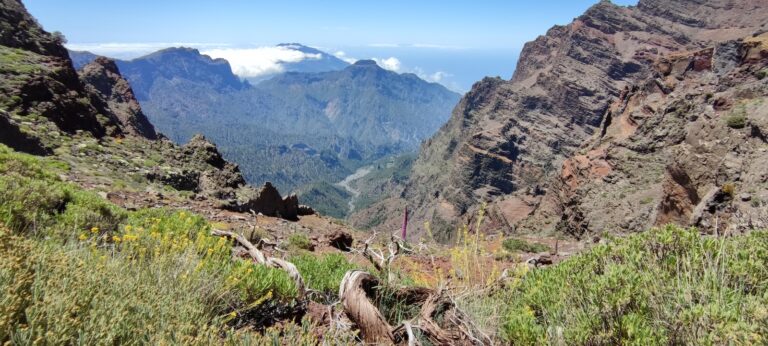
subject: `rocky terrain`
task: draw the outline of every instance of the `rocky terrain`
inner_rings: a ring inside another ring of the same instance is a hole
[[[378,160],[333,189],[381,194],[396,188],[404,193],[366,211],[390,209],[367,220],[374,231],[361,232],[299,204],[296,196],[283,197],[270,182],[254,189],[206,136],[195,135],[179,146],[155,131],[115,61],[100,57],[76,72],[57,35],[43,31],[18,0],[0,0],[0,261],[0,344],[326,344],[467,345],[762,344],[768,334],[768,271],[768,232],[757,229],[766,226],[766,103],[768,34],[753,28],[766,17],[750,3],[641,2],[638,7],[622,8],[603,1],[568,27],[558,27],[526,48],[528,59],[510,81],[486,79],[461,101],[452,119],[416,159],[408,155]],[[406,199],[425,190],[440,205],[413,204],[416,228],[430,209],[434,226],[402,233],[386,221],[401,218]],[[360,194],[351,206],[364,209],[378,198]],[[429,170],[425,164],[444,149],[445,161]],[[468,138],[448,139],[446,132],[481,131]],[[444,230],[450,219],[464,223],[455,234]],[[498,133],[517,138],[515,144],[504,144]],[[672,225],[648,228],[670,222],[701,227],[688,229]],[[459,191],[461,181],[483,185]],[[580,79],[566,68],[589,70]],[[602,237],[604,231],[639,234]],[[379,73],[363,62],[362,73]],[[460,202],[466,210],[447,214]],[[554,67],[548,55],[563,63]],[[652,42],[654,51],[638,42]]]
[[[592,233],[635,230],[669,221],[686,220],[685,225],[712,226],[712,222],[688,222],[688,216],[668,211],[673,203],[662,185],[671,186],[679,166],[694,182],[683,184],[683,190],[695,189],[697,197],[683,203],[682,209],[701,209],[700,203],[711,203],[711,193],[730,181],[737,186],[736,193],[758,194],[766,188],[760,177],[761,167],[745,164],[763,153],[764,144],[749,128],[757,130],[767,114],[759,105],[765,97],[764,81],[757,80],[766,64],[759,47],[768,9],[763,1],[714,2],[642,0],[635,7],[620,7],[603,0],[567,26],[556,26],[524,47],[512,80],[487,78],[475,84],[454,110],[451,120],[423,146],[407,183],[396,189],[393,197],[352,217],[358,225],[371,225],[374,218],[393,228],[399,220],[383,217],[408,205],[417,221],[429,221],[450,239],[457,220],[469,220],[482,203],[486,203],[490,217],[501,231]],[[750,121],[745,130],[728,127],[725,120],[733,107]],[[734,205],[741,205],[742,215],[755,203],[734,198]],[[717,178],[712,172],[730,170]],[[680,162],[679,156],[691,159],[688,163]],[[720,227],[727,223],[721,216]]]

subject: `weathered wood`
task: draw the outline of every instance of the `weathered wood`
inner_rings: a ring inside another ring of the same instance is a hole
[[[255,262],[259,264],[283,270],[288,273],[289,277],[295,282],[299,295],[298,299],[303,299],[306,293],[306,287],[303,279],[300,273],[294,264],[278,258],[268,257],[246,238],[242,235],[228,231],[214,230],[210,233],[215,236],[228,237],[226,238],[234,239],[245,251],[250,258]]]
[[[365,288],[369,290],[378,284],[378,280],[369,273],[357,270],[353,270],[347,272],[342,280],[340,287],[339,294],[343,308],[349,318],[359,329],[363,338],[366,343],[382,344],[394,344],[394,339],[391,327],[382,315],[377,307],[371,303]]]

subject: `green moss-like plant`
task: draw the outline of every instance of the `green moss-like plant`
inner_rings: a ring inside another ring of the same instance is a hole
[[[536,243],[531,243],[521,239],[514,238],[510,238],[503,241],[502,245],[507,251],[512,252],[522,252],[535,253],[549,251],[551,250],[550,247],[544,244]]]

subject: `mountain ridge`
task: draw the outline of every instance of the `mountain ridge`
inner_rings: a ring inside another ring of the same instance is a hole
[[[484,203],[489,203],[489,212],[499,228],[511,231],[537,207],[539,198],[548,189],[548,181],[574,152],[598,130],[612,101],[620,96],[623,88],[654,73],[653,65],[658,57],[675,51],[702,48],[716,41],[749,36],[764,24],[758,15],[744,15],[755,8],[748,1],[729,5],[726,1],[703,3],[682,0],[673,2],[641,1],[636,7],[619,7],[605,0],[593,6],[569,25],[553,27],[544,35],[525,45],[511,81],[487,78],[475,84],[455,109],[449,122],[423,146],[408,183],[394,191],[390,199],[353,216],[355,224],[372,226],[369,220],[380,219],[381,215],[397,214],[407,203],[417,226],[426,221],[450,239],[455,233],[451,229],[454,222],[468,219]],[[699,13],[712,14],[707,23],[692,22],[686,18]],[[399,218],[393,217],[381,226],[396,227]],[[665,16],[655,16],[661,11]]]

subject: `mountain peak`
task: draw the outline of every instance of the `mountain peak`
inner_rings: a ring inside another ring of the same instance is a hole
[[[352,65],[357,66],[374,66],[378,67],[378,65],[376,62],[376,61],[370,59],[366,59],[364,60],[359,60],[357,61]]]

